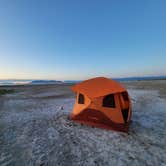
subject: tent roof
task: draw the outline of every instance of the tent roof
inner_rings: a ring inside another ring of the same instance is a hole
[[[72,87],[72,89],[74,92],[78,92],[86,95],[90,98],[93,98],[107,95],[107,94],[120,92],[125,91],[127,90],[119,83],[118,82],[111,79],[110,79],[103,77],[97,77],[95,78],[91,78],[93,79],[86,80],[80,83],[79,83]]]

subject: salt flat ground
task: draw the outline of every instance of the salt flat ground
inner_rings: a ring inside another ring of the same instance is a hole
[[[99,129],[86,126],[82,126],[71,121],[67,118],[73,107],[75,95],[70,90],[70,84],[60,85],[21,86],[9,87],[15,89],[15,93],[6,95],[0,97],[0,166],[44,166],[48,165],[53,166],[108,166],[123,166],[127,165],[138,166],[136,165],[145,166],[166,166],[166,81],[159,80],[161,81],[140,81],[123,83],[127,88],[132,99],[132,109],[133,107],[132,121],[129,134]],[[64,110],[61,110],[61,106],[63,106]]]

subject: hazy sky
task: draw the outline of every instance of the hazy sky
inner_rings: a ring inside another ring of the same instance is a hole
[[[21,79],[83,79],[96,76],[123,77],[130,76],[159,75],[166,75],[166,0],[0,0],[0,79],[14,78]]]

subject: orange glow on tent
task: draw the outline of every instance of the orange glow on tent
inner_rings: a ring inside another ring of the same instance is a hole
[[[73,110],[70,116],[71,119],[77,122],[78,122],[96,127],[121,131],[123,131],[127,132],[129,128],[129,125],[131,117],[131,101],[126,89],[119,83],[116,81],[107,78],[101,77],[96,77],[79,83],[72,87],[72,90],[77,94],[76,99]]]

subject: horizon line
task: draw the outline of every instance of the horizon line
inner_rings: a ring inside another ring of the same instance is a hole
[[[39,80],[45,80],[52,81],[50,80],[57,81],[72,81],[87,80],[85,79],[49,79],[45,78],[47,79],[43,78],[44,79],[38,78],[30,78],[32,79],[26,78],[28,79],[24,78],[23,79],[19,78],[18,79],[16,78],[9,78],[5,79],[0,79],[0,81],[6,80],[10,80],[8,81],[13,80],[24,80],[28,81]],[[121,79],[134,78],[144,78],[142,77],[146,78],[150,77],[148,78],[153,77],[166,77],[166,75],[145,75],[143,76],[132,76],[122,77],[124,76],[120,77],[108,77],[107,75],[107,78],[117,79]],[[94,77],[90,77],[86,79],[92,78],[96,78]],[[102,77],[102,76],[95,76],[98,77]],[[103,76],[103,78],[104,77],[106,76]]]

